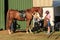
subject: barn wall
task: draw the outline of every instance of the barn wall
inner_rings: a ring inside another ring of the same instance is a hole
[[[0,29],[5,29],[5,25],[4,14],[4,0],[0,0]]]
[[[31,8],[32,6],[32,0],[8,0],[9,6],[8,4],[9,8],[10,9],[21,10],[28,9],[26,8]]]

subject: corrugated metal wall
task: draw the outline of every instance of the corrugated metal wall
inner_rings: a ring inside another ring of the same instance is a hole
[[[8,0],[9,5],[8,3],[9,9],[21,10],[25,9],[30,8],[34,5],[32,5],[32,0]]]
[[[0,29],[5,29],[5,23],[4,20],[5,22],[4,17],[4,0],[0,0]]]
[[[9,9],[21,10],[24,10],[32,7],[33,5],[33,4],[32,0],[8,0],[8,5]],[[18,21],[18,25],[19,23],[21,28],[19,29],[25,29],[26,27],[26,21]]]

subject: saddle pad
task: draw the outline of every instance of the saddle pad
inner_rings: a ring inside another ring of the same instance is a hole
[[[22,11],[18,11],[20,12],[20,16],[21,18],[25,18],[25,11],[24,10],[20,10]]]

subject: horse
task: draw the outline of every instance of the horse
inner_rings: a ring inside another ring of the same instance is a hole
[[[29,9],[27,9],[23,11],[25,15],[25,17],[23,19],[20,15],[22,14],[19,13],[22,13],[17,10],[11,9],[10,8],[7,12],[7,17],[5,18],[7,18],[6,22],[7,20],[6,24],[6,28],[9,34],[11,34],[12,33],[10,29],[12,23],[14,19],[21,21],[24,21],[26,18],[26,25],[27,25],[26,29],[26,33],[28,33],[28,29],[29,30],[31,26],[31,22],[34,14],[34,12],[38,12],[40,16],[41,17],[42,17],[43,11],[42,7],[33,7]],[[31,29],[30,32],[31,34]]]

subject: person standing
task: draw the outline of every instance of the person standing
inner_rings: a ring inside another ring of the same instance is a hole
[[[13,23],[11,25],[11,29],[15,34],[17,27],[16,29],[17,25],[17,20],[13,20]]]
[[[50,34],[50,26],[51,28],[50,20],[51,16],[48,10],[44,13],[46,13],[46,17],[45,15],[46,19],[48,28],[47,34]]]
[[[39,20],[40,22],[40,17],[38,12],[34,12],[36,13],[33,15],[33,28],[34,26],[35,21],[37,23]]]

